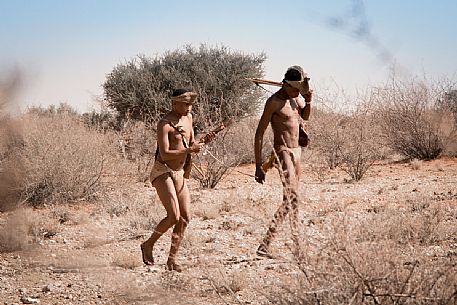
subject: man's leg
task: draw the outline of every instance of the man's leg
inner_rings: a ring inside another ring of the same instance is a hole
[[[181,216],[178,222],[175,226],[173,231],[171,244],[167,266],[169,270],[175,270],[181,273],[182,269],[176,262],[176,256],[183,238],[185,231],[190,220],[190,213],[189,208],[191,199],[189,190],[187,186],[186,180],[182,176],[178,176],[174,178],[175,187],[177,191],[177,196],[179,204],[180,216]]]
[[[278,154],[281,165],[279,170],[283,187],[283,200],[280,206],[275,213],[267,231],[256,253],[261,256],[271,257],[271,254],[268,253],[270,245],[277,232],[278,226],[282,224],[285,218],[293,206],[296,206],[297,196],[298,180],[297,171],[296,171],[292,157],[288,151],[284,151]]]
[[[179,204],[174,184],[172,179],[167,173],[154,180],[154,187],[156,188],[159,198],[167,212],[167,216],[159,222],[149,239],[143,243],[141,245],[143,256],[143,260],[145,264],[153,264],[154,262],[152,251],[155,243],[166,231],[174,225],[177,224],[180,218]]]
[[[275,213],[273,217],[258,249],[257,254],[261,256],[272,258],[274,257],[270,254],[270,245],[276,235],[278,227],[283,223],[286,216],[290,210],[290,201],[284,195],[282,203]]]
[[[293,249],[295,257],[299,257],[301,246],[300,248],[299,221],[298,200],[299,182],[300,178],[301,164],[300,155],[293,155],[293,164],[295,171],[295,175],[290,181],[290,186],[291,190],[290,191],[293,195],[291,199],[291,203],[290,224],[291,228],[292,240],[294,244],[294,249]]]

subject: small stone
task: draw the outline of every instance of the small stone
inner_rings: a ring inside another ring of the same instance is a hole
[[[33,298],[25,296],[21,297],[21,302],[24,304],[36,304],[40,303],[40,300],[38,299]]]
[[[27,292],[27,289],[25,288],[20,288],[18,289],[19,293],[24,294],[28,293]]]
[[[53,284],[49,284],[44,287],[42,289],[43,292],[50,292],[54,290],[55,290],[55,286]]]
[[[148,272],[152,273],[156,273],[160,271],[161,270],[157,267],[149,267],[148,270]]]

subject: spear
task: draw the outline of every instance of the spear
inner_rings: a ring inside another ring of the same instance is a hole
[[[259,84],[274,86],[282,87],[283,83],[281,82],[274,81],[257,78],[245,78],[250,81],[251,81],[257,85],[261,85]]]

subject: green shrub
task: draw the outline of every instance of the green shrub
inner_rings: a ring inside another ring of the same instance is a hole
[[[254,77],[261,77],[263,73],[262,65],[265,59],[265,54],[249,55],[231,51],[226,47],[209,47],[202,45],[197,49],[187,45],[184,49],[167,52],[162,57],[149,58],[142,55],[116,66],[108,75],[104,84],[104,97],[110,107],[118,111],[120,118],[127,119],[132,118],[146,122],[154,128],[157,122],[170,108],[170,94],[173,89],[179,87],[191,87],[199,94],[198,101],[194,107],[194,121],[197,131],[202,131],[228,118],[239,118],[249,114],[253,114],[259,107],[261,92],[250,82],[245,78]]]

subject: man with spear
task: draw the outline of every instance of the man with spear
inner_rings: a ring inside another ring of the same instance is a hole
[[[259,256],[274,258],[270,250],[270,246],[280,224],[282,224],[287,214],[291,212],[292,237],[298,251],[299,240],[298,235],[298,195],[300,172],[300,164],[301,148],[299,144],[300,126],[300,118],[308,120],[311,108],[312,93],[309,89],[309,78],[300,66],[291,66],[286,72],[280,89],[267,100],[256,131],[254,145],[256,165],[255,180],[262,185],[265,180],[265,172],[268,168],[262,161],[262,150],[264,133],[270,123],[274,137],[272,159],[279,170],[283,186],[283,201],[275,213],[263,238],[256,252]],[[304,101],[299,98],[300,94],[304,97]],[[306,146],[306,143],[300,144]]]

